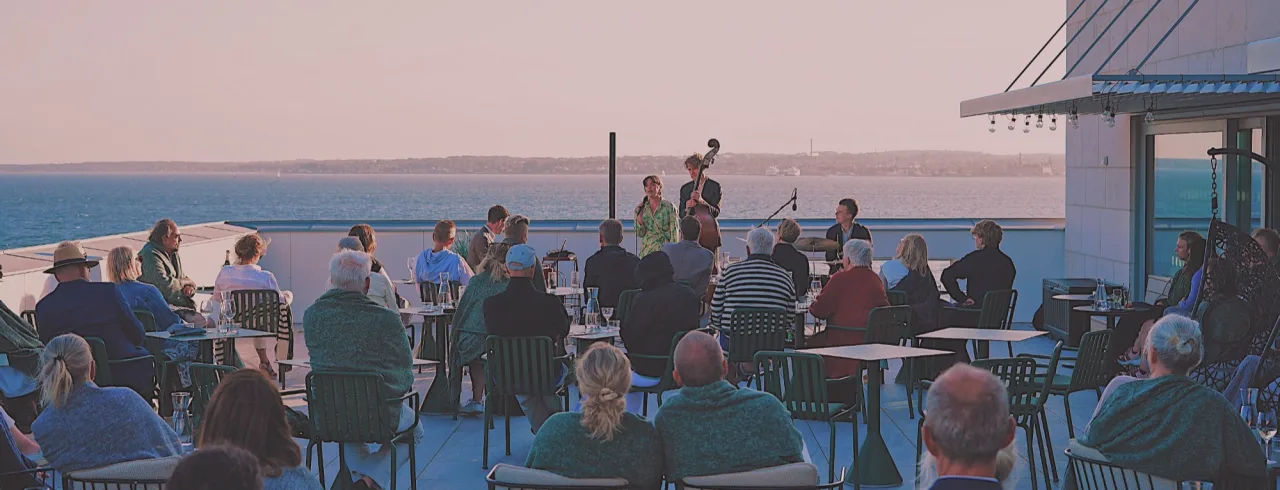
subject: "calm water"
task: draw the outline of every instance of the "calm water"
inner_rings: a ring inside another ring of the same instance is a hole
[[[67,240],[146,230],[159,218],[169,216],[181,224],[228,220],[299,219],[483,219],[487,208],[496,202],[535,219],[598,219],[608,215],[607,176],[493,175],[316,175],[208,174],[0,174],[0,250]],[[839,198],[853,196],[860,202],[862,218],[1006,218],[1015,217],[1060,218],[1064,216],[1064,182],[1062,178],[997,178],[804,176],[800,177],[716,176],[725,188],[723,217],[763,219],[789,198],[792,188],[799,188],[799,210],[785,210],[780,217],[830,217]],[[619,176],[619,217],[628,217],[642,196],[641,176]],[[686,176],[668,175],[664,195],[674,202]]]

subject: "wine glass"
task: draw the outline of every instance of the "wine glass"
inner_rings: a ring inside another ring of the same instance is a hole
[[[577,307],[574,305],[565,305],[565,309],[566,313],[570,320],[571,325],[576,323],[577,317],[576,312],[577,314]]]
[[[417,278],[416,273],[416,257],[409,257],[407,260],[407,268],[409,272],[409,281],[416,282]]]
[[[1268,410],[1264,411],[1260,411],[1258,415],[1257,431],[1263,442],[1264,456],[1270,465],[1275,462],[1271,460],[1271,440],[1275,435],[1277,431],[1277,413],[1273,410]]]
[[[612,319],[614,314],[615,308],[611,307],[602,307],[602,312],[606,320]]]

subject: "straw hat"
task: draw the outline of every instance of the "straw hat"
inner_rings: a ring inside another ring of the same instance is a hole
[[[53,253],[54,262],[53,266],[44,272],[47,274],[52,274],[60,267],[71,265],[78,265],[83,264],[90,268],[96,267],[99,264],[98,257],[88,257],[80,246],[78,242],[67,241],[59,244]]]

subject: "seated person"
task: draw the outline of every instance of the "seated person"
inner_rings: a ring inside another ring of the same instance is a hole
[[[139,254],[142,258],[142,274],[139,281],[155,286],[170,305],[182,308],[194,309],[195,282],[185,275],[178,252],[182,239],[179,229],[173,220],[165,218],[156,222],[150,233],[148,241],[142,248]]]
[[[88,343],[78,335],[66,334],[52,339],[42,354],[39,380],[45,409],[32,425],[33,434],[49,464],[61,472],[66,472],[99,467],[122,462],[181,455],[181,446],[178,436],[170,426],[158,416],[149,403],[127,388],[101,388],[93,383],[96,367]]]
[[[878,276],[871,268],[872,246],[868,240],[855,239],[845,242],[841,270],[833,275],[809,309],[811,315],[829,321],[828,328],[814,336],[808,341],[806,346],[817,347],[829,347],[862,344],[865,337],[865,333],[832,328],[836,326],[858,328],[867,328],[870,311],[875,308],[889,305],[883,284]],[[829,379],[851,376],[859,370],[858,361],[824,356],[825,375]]]
[[[1261,247],[1268,258],[1276,267],[1280,267],[1280,238],[1280,234],[1275,229],[1261,228],[1254,231],[1252,235],[1254,239]]]
[[[485,390],[485,361],[481,358],[485,355],[487,332],[483,306],[486,300],[506,290],[509,280],[506,268],[506,258],[510,246],[503,243],[493,243],[486,246],[486,255],[477,267],[477,272],[462,295],[453,318],[450,364],[451,381],[456,389],[461,388],[462,367],[466,366],[470,375],[472,395],[470,400],[462,405],[460,414],[479,414],[484,412]]]
[[[837,242],[841,248],[834,251],[826,251],[825,259],[828,263],[840,261],[844,243],[852,239],[861,239],[872,242],[871,232],[862,224],[856,222],[856,218],[859,213],[858,202],[852,198],[846,198],[840,200],[835,211],[836,224],[827,229],[825,237],[830,240]],[[833,274],[838,271],[842,264],[833,265],[829,273]]]
[[[665,252],[658,251],[651,254],[640,260],[636,273],[640,280],[641,292],[635,297],[629,315],[621,321],[620,335],[629,353],[664,356],[670,355],[673,337],[679,333],[699,328],[700,299],[694,291],[685,285],[673,282],[673,272],[671,262]],[[652,386],[657,384],[667,367],[665,362],[652,360],[636,359],[631,366],[638,377],[647,379],[635,379],[637,386]]]
[[[8,365],[0,367],[0,398],[7,413],[17,420],[20,427],[27,429],[38,413],[38,397],[36,379],[39,368],[39,355],[44,346],[34,327],[7,306],[4,302],[0,300],[0,353],[8,356],[9,361]],[[4,277],[1,270],[0,277]]]
[[[0,417],[2,421],[8,428],[0,428],[0,474],[11,474],[11,476],[0,476],[0,488],[12,488],[41,489],[49,488],[37,479],[37,475],[29,473],[17,474],[39,467],[32,459],[39,459],[36,455],[40,454],[40,448],[30,437],[19,431],[15,423],[4,411],[0,409]]]
[[[1195,301],[1193,290],[1198,293],[1199,285],[1203,278],[1202,271],[1207,243],[1201,235],[1192,231],[1185,231],[1179,235],[1174,251],[1175,256],[1185,264],[1172,276],[1166,297],[1156,301],[1151,311],[1146,314],[1126,315],[1120,318],[1109,340],[1106,359],[1138,360],[1137,349],[1131,349],[1135,344],[1140,348],[1146,341],[1139,341],[1140,332],[1150,329],[1151,324],[1162,316],[1168,306],[1184,305],[1188,312]]]
[[[622,291],[637,288],[638,284],[635,275],[635,270],[640,258],[621,247],[623,231],[621,222],[615,219],[605,219],[599,226],[599,240],[601,248],[585,261],[583,288],[598,287],[597,299],[601,307],[616,307]]]
[[[1173,480],[1218,480],[1225,477],[1254,483],[1240,488],[1260,488],[1265,485],[1266,461],[1254,434],[1222,395],[1188,377],[1187,373],[1199,365],[1203,357],[1202,337],[1197,322],[1185,317],[1168,315],[1157,322],[1147,338],[1145,355],[1151,371],[1150,379],[1136,379],[1119,375],[1108,385],[1080,444],[1098,450],[1113,464]]]
[[[291,292],[282,290],[273,274],[257,265],[266,252],[268,242],[255,233],[239,238],[235,245],[236,264],[223,266],[216,277],[213,295],[214,300],[210,301],[211,311],[219,311],[220,299],[224,293],[240,290],[274,290],[279,293],[282,309],[290,304],[293,297]],[[276,337],[256,337],[251,340],[260,361],[259,368],[273,377],[275,373],[267,353],[268,347],[275,351],[277,359],[288,357],[287,343],[280,343]],[[285,315],[282,310],[279,327],[286,331],[291,328],[291,315]]]
[[[944,326],[976,327],[986,292],[1012,289],[1016,274],[1016,269],[1011,259],[1000,250],[1003,234],[1002,228],[992,220],[982,220],[973,227],[971,231],[976,250],[944,269],[941,278],[947,292],[955,303],[956,308],[947,308],[948,319]],[[966,280],[966,290],[961,290],[957,282],[962,279]]]
[[[330,289],[321,295],[306,311],[304,317],[305,340],[313,371],[375,372],[383,378],[387,395],[394,398],[402,397],[411,390],[414,379],[410,347],[397,313],[381,306],[368,298],[371,269],[371,259],[366,253],[347,250],[335,253],[330,262]],[[345,449],[346,461],[353,477],[367,488],[390,488],[391,467],[401,467],[408,462],[408,450],[403,447],[395,453],[400,461],[390,464],[390,446],[383,446],[371,454],[366,444],[348,444]],[[397,431],[408,429],[417,418],[417,413],[407,405],[393,402],[386,407],[388,418],[398,421]],[[420,441],[423,433],[420,426],[415,429],[414,442]]]
[[[504,240],[501,242],[511,246],[523,244],[527,244],[529,235],[530,219],[522,215],[511,215],[507,219],[504,231]],[[532,282],[535,289],[542,292],[546,292],[548,288],[545,271],[543,270],[541,261],[535,256],[535,268]]]
[[[155,327],[159,330],[164,330],[175,324],[182,323],[183,319],[168,306],[160,292],[154,286],[136,280],[140,275],[140,262],[131,247],[121,246],[111,250],[108,255],[109,261],[108,275],[111,282],[115,283],[131,309],[148,311],[155,321]],[[189,370],[190,364],[199,357],[200,342],[166,339],[163,343],[163,354],[173,361],[177,361],[177,371],[181,386],[191,386]],[[192,310],[182,310],[194,324],[203,326],[206,319]]]
[[[976,489],[1000,490],[1002,481],[1008,479],[1017,456],[1013,443],[1017,428],[1014,419],[1010,416],[1008,394],[1003,382],[988,371],[965,365],[957,365],[943,372],[929,390],[925,410],[928,415],[921,429],[921,437],[928,456],[921,462],[922,484],[927,484],[931,490]]]
[[[775,263],[791,273],[791,277],[798,301],[805,297],[809,291],[810,283],[809,261],[808,257],[794,247],[794,242],[801,236],[801,228],[794,219],[786,218],[779,223],[777,230],[777,241],[771,254]]]
[[[382,272],[374,271],[370,278],[370,289],[368,293],[369,298],[381,306],[396,311],[401,307],[395,291],[394,285],[386,274],[383,268]],[[350,250],[368,253],[358,237],[348,236],[339,240],[338,250]]]
[[[698,237],[702,235],[702,223],[696,217],[686,216],[680,220],[680,241],[663,245],[662,250],[671,260],[671,266],[675,273],[671,279],[687,284],[701,298],[706,296],[711,283],[711,268],[716,259],[715,255],[698,243]]]
[[[510,215],[506,208],[500,205],[493,205],[488,209],[485,225],[471,235],[467,257],[467,264],[478,273],[479,266],[488,253],[488,248],[497,240],[497,236],[503,233],[507,219]]]
[[[258,459],[250,451],[226,444],[208,447],[204,447],[182,458],[174,469],[166,484],[166,488],[173,490],[262,490],[264,487]]]
[[[283,401],[279,392],[262,371],[242,368],[222,379],[207,404],[196,441],[198,447],[229,445],[246,449],[255,455],[260,466],[264,490],[323,490],[319,480],[310,470],[303,466],[299,447],[292,439]]]
[[[637,415],[626,411],[625,395],[631,387],[631,370],[627,356],[614,346],[606,343],[595,343],[578,359],[575,371],[579,387],[584,397],[580,412],[557,413],[548,419],[537,434],[524,466],[548,471],[570,478],[624,478],[635,488],[655,490],[661,487],[663,472],[661,455],[662,445],[654,426]]]
[[[915,333],[931,332],[940,328],[939,322],[941,309],[944,303],[939,296],[938,284],[929,265],[927,244],[920,234],[908,234],[899,243],[895,260],[890,262],[902,267],[898,273],[887,273],[889,262],[882,266],[880,276],[882,281],[891,289],[907,293],[907,303],[912,309],[911,327]],[[918,359],[914,361],[917,368],[914,374],[931,379],[946,368],[957,362],[969,362],[966,340],[917,339],[918,345],[955,352],[955,356]],[[903,385],[912,382],[907,379],[913,372],[904,369],[899,371],[897,381]]]
[[[491,297],[484,301],[483,308],[486,328],[490,335],[502,337],[548,337],[560,347],[569,333],[570,322],[562,302],[558,297],[535,289],[532,280],[536,267],[536,255],[532,248],[526,245],[517,245],[510,248],[506,258],[507,273],[510,278],[506,290]],[[535,434],[549,416],[560,410],[559,398],[553,396],[537,397],[518,397],[530,423],[531,429]],[[563,379],[564,372],[562,368],[557,383]]]
[[[466,286],[473,274],[472,270],[463,258],[451,249],[456,240],[456,224],[450,220],[441,220],[436,223],[432,233],[433,247],[424,251],[419,254],[415,267],[416,280],[420,283],[431,283],[439,286],[442,272],[448,274],[448,280]]]
[[[881,265],[879,275],[886,289],[895,289],[900,282],[913,272],[919,273],[928,271],[932,277],[931,271],[929,271],[927,250],[923,237],[917,234],[908,234],[898,244],[893,260],[888,261]],[[935,290],[934,297],[938,296]]]
[[[62,242],[55,250],[53,267],[45,272],[54,276],[58,282],[57,287],[37,303],[36,314],[40,337],[46,344],[53,338],[63,334],[72,333],[85,337],[98,337],[105,343],[108,359],[127,359],[150,355],[144,345],[145,331],[118,287],[111,283],[89,282],[89,268],[97,266],[98,260],[88,260],[77,242]],[[149,400],[154,392],[154,368],[152,359],[147,357],[130,362],[111,365],[111,376],[116,385],[129,387]]]
[[[805,461],[803,439],[791,419],[790,414],[777,398],[765,392],[736,388],[725,380],[728,364],[717,341],[705,333],[694,331],[685,335],[675,350],[675,379],[682,387],[676,395],[667,398],[654,416],[654,424],[662,441],[664,468],[668,481],[680,481],[686,477],[741,472]]]
[[[796,310],[796,296],[793,283],[787,271],[773,261],[772,254],[775,242],[774,233],[762,228],[754,228],[748,233],[746,246],[748,254],[747,259],[729,266],[716,286],[712,301],[710,325],[722,330],[721,342],[726,349],[728,345],[726,333],[730,327],[732,312],[738,308],[769,309],[781,309],[792,315]]]

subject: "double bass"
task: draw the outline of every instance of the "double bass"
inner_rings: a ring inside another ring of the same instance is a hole
[[[698,242],[703,247],[714,252],[722,245],[720,232],[716,218],[707,204],[699,203],[688,209],[688,215],[695,217],[701,223],[701,231]],[[701,195],[705,183],[703,179],[705,170],[711,166],[720,148],[720,144],[717,139],[711,138],[707,144],[710,149],[702,159],[699,169],[698,177],[695,181],[695,190]]]

